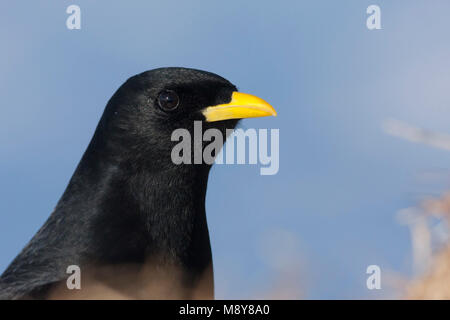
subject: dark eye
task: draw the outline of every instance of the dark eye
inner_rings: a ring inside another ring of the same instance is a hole
[[[179,97],[176,92],[175,92],[171,90],[164,90],[159,94],[158,99],[159,106],[165,111],[173,111],[178,107],[179,103]]]

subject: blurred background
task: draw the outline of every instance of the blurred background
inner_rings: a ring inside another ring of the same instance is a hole
[[[121,2],[77,0],[32,2],[20,0],[0,3],[0,222],[0,269],[1,273],[48,217],[65,188],[93,133],[107,101],[118,87],[130,76],[156,67],[177,66],[197,68],[220,74],[238,86],[239,90],[257,95],[270,102],[278,112],[278,118],[247,119],[241,123],[243,128],[280,128],[280,171],[274,176],[261,176],[257,165],[215,165],[211,173],[207,197],[207,212],[213,250],[217,298],[288,298],[331,299],[424,297],[423,282],[440,270],[435,264],[448,263],[445,248],[448,238],[446,215],[450,210],[450,201],[446,190],[450,190],[450,84],[449,1],[389,1],[375,0],[319,1],[145,1]],[[367,290],[366,267],[377,264],[381,269],[381,290]],[[366,8],[373,3],[381,7],[381,30],[368,30]],[[71,3],[81,7],[81,30],[68,30],[66,9]]]

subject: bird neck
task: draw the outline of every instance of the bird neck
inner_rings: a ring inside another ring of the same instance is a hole
[[[150,258],[150,263],[178,269],[186,286],[191,287],[203,297],[212,298],[214,291],[212,265],[212,258],[209,234],[205,209],[205,199],[209,170],[210,166],[189,166],[182,165],[160,172],[152,172],[144,169],[131,175],[126,175],[131,177],[126,184],[127,204],[136,207],[135,211],[146,226],[142,233],[146,238],[145,260]],[[117,214],[125,212],[121,209]]]
[[[205,201],[207,181],[210,167],[203,165],[174,165],[163,170],[156,170],[152,163],[129,161],[125,158],[112,160],[103,156],[101,152],[94,153],[88,151],[82,159],[63,196],[56,210],[80,220],[77,232],[88,234],[82,236],[91,240],[86,242],[84,255],[89,257],[89,261],[95,259],[98,263],[107,265],[134,264],[142,264],[150,261],[154,265],[180,268],[187,285],[194,285],[202,278],[207,277],[210,291],[212,287],[212,257],[205,210]]]

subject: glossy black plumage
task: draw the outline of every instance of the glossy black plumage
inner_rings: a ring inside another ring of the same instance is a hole
[[[173,129],[184,128],[192,131],[194,120],[205,120],[200,110],[207,106],[230,102],[231,94],[237,89],[230,82],[212,73],[182,68],[163,68],[142,73],[127,80],[117,91],[109,101],[92,139],[65,191],[52,214],[39,231],[0,277],[0,299],[45,298],[54,286],[67,278],[66,269],[68,265],[79,265],[82,269],[91,267],[112,265],[143,264],[150,258],[154,264],[161,266],[174,266],[181,269],[183,286],[192,287],[211,265],[211,252],[205,210],[205,195],[210,166],[206,164],[176,165],[172,163],[170,155],[174,143],[170,139]],[[175,90],[180,96],[180,106],[175,112],[167,113],[157,106],[157,94],[166,89]],[[214,127],[223,131],[236,125],[236,119],[210,123],[203,122],[203,129]],[[213,291],[212,280],[208,290]]]

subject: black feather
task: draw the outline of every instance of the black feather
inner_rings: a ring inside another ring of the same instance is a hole
[[[44,298],[52,286],[67,278],[66,269],[68,265],[79,265],[81,269],[98,265],[142,264],[151,257],[158,264],[179,266],[184,272],[186,285],[193,285],[212,262],[210,245],[205,210],[205,195],[210,166],[204,163],[196,165],[173,165],[170,155],[174,143],[170,139],[172,131],[177,128],[185,128],[192,131],[194,120],[205,120],[199,110],[207,106],[229,102],[235,87],[228,81],[214,74],[202,71],[182,68],[164,68],[145,72],[128,79],[117,91],[109,101],[92,139],[56,208],[42,227],[0,277],[0,299],[17,299],[25,297]],[[175,90],[182,98],[177,112],[165,113],[157,107],[156,96],[164,89]],[[224,132],[226,128],[233,128],[238,121],[230,120],[211,124],[204,122],[204,129],[215,126]]]

